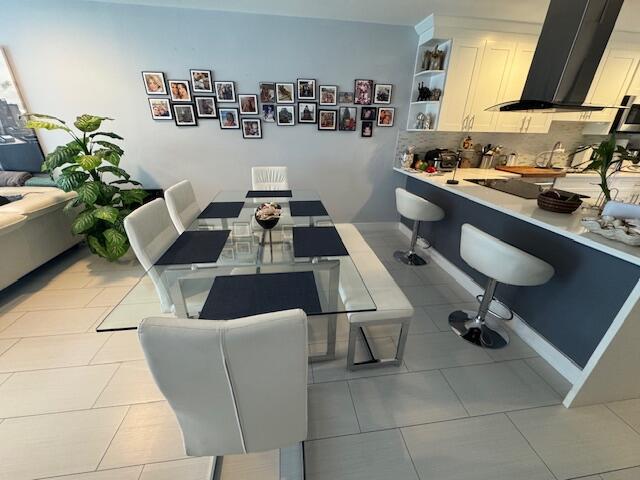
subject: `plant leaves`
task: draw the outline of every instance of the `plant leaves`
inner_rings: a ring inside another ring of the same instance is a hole
[[[92,205],[96,202],[100,193],[100,188],[98,184],[100,182],[95,182],[87,182],[81,185],[77,189],[78,197],[81,202]]]
[[[148,195],[148,192],[142,189],[131,189],[127,190],[122,190],[120,192],[124,205],[141,204]]]
[[[115,152],[119,155],[121,156],[125,153],[124,152],[121,147],[111,142],[102,140],[101,140],[94,142],[97,144],[107,149],[111,150]]]
[[[123,245],[127,243],[127,236],[123,234],[114,228],[108,228],[102,233],[106,241],[107,248],[109,248],[109,245]]]
[[[85,232],[92,228],[95,225],[96,221],[93,210],[86,210],[81,212],[72,223],[72,232],[75,234],[80,234]]]
[[[112,150],[106,149],[99,149],[93,154],[96,156],[113,165],[117,167],[120,161],[120,155],[116,152]]]
[[[65,172],[60,175],[56,182],[57,186],[67,192],[74,190],[82,184],[89,177],[88,173],[80,171],[75,171],[73,172]]]
[[[101,172],[102,173],[111,173],[117,176],[125,178],[127,181],[130,177],[129,174],[124,170],[120,168],[115,166],[107,165],[108,166],[103,166],[98,168],[97,171]]]
[[[66,125],[65,121],[57,117],[45,114],[33,113],[26,113],[22,116],[28,118],[29,118],[33,117],[54,120]]]
[[[106,249],[97,237],[93,235],[88,235],[87,240],[90,250],[94,253],[100,256],[109,259],[109,254]]]
[[[40,120],[28,120],[26,123],[26,128],[35,129],[58,130],[71,131],[68,127],[51,122]]]
[[[102,159],[94,155],[83,155],[78,157],[76,161],[80,165],[86,170],[93,170],[100,166],[102,162]]]
[[[95,132],[97,133],[90,134],[88,137],[92,139],[99,136],[103,136],[108,137],[113,139],[124,140],[124,138],[112,132]]]
[[[139,182],[134,180],[128,179],[130,180],[115,180],[108,183],[111,184],[126,184],[139,185],[143,185]]]
[[[113,224],[118,218],[119,214],[117,209],[113,207],[109,206],[101,206],[97,208],[93,211],[94,218],[95,217]]]
[[[46,166],[46,171],[51,171],[67,163],[71,163],[75,161],[75,158],[82,150],[79,144],[75,141],[65,145],[56,147],[55,150],[47,155],[43,167]]]
[[[86,114],[77,117],[73,125],[79,130],[86,133],[96,131],[100,126],[104,120],[113,120],[112,118],[106,117],[97,116]]]

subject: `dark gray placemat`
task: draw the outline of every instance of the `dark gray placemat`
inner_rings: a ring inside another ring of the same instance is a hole
[[[289,205],[292,217],[301,216],[327,216],[329,215],[326,209],[321,201],[315,200],[310,201],[290,201]]]
[[[165,265],[199,263],[209,263],[216,262],[225,244],[231,230],[208,230],[206,231],[187,231],[183,232],[155,264],[158,265]]]
[[[220,218],[237,218],[239,215],[244,205],[244,202],[212,202],[204,209],[198,217],[203,219]]]
[[[246,198],[279,198],[292,197],[292,190],[251,190],[246,193]]]
[[[293,227],[293,248],[295,257],[310,257],[333,256],[348,256],[348,252],[343,243],[340,236],[335,227]]]

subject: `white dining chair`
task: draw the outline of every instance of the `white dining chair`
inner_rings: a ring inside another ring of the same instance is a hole
[[[191,225],[201,212],[201,210],[196,200],[194,191],[190,181],[184,180],[166,189],[164,196],[170,217],[179,234],[183,233]]]
[[[307,376],[308,372],[307,319],[303,310],[295,309],[224,321],[210,321],[156,317],[143,320],[137,331],[148,366],[157,385],[176,415],[182,434],[185,451],[188,456],[214,456],[212,478],[220,479],[223,455],[252,453],[280,449],[281,463],[280,478],[301,479],[304,472],[302,442],[307,436]]]
[[[289,188],[287,167],[283,166],[268,166],[264,167],[252,167],[251,171],[252,179],[252,190],[288,190]]]

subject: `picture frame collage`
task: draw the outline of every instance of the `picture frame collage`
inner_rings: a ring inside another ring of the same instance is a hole
[[[212,70],[200,69],[190,69],[189,80],[167,80],[162,71],[143,71],[142,75],[153,120],[173,120],[177,126],[197,126],[199,119],[218,119],[221,130],[240,129],[244,139],[262,139],[262,123],[274,123],[279,126],[294,126],[298,124],[316,124],[319,131],[357,131],[360,120],[360,136],[367,139],[373,136],[374,127],[390,127],[394,125],[395,107],[390,107],[394,85],[378,83],[368,79],[355,79],[353,92],[339,90],[337,85],[326,84],[318,85],[316,79],[300,78],[295,82],[258,82],[258,94],[237,94],[234,81],[213,80]]]

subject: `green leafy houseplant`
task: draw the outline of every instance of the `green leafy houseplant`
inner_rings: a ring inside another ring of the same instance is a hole
[[[68,144],[59,146],[46,156],[41,170],[51,173],[60,168],[60,173],[56,181],[57,185],[66,192],[73,191],[77,192],[77,197],[64,208],[69,209],[81,208],[72,225],[72,233],[85,235],[89,247],[92,252],[110,261],[116,260],[124,255],[129,249],[129,242],[124,229],[123,220],[134,209],[143,202],[148,193],[140,188],[121,189],[120,185],[137,186],[141,183],[131,179],[129,174],[118,165],[124,152],[121,147],[113,142],[124,139],[113,132],[98,131],[104,121],[110,121],[110,118],[85,114],[77,117],[73,125],[80,132],[74,132],[63,120],[49,115],[37,114],[27,114],[27,128],[65,131],[72,139]],[[110,181],[105,181],[104,176],[114,178]]]

